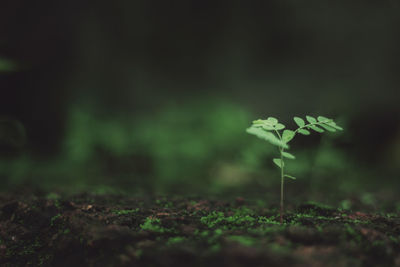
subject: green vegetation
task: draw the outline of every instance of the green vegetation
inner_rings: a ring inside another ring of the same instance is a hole
[[[131,214],[136,213],[139,211],[139,208],[135,208],[137,209],[123,210],[114,210],[113,213],[117,215],[127,215]]]
[[[241,245],[250,247],[255,245],[256,243],[256,239],[252,237],[248,236],[232,235],[227,237],[228,240],[240,243]]]
[[[56,215],[51,218],[50,225],[53,226],[54,226],[56,221],[60,218],[61,218],[62,215],[60,214],[58,214]]]
[[[178,236],[174,237],[170,237],[167,241],[166,244],[169,245],[173,245],[178,244],[187,240],[187,238],[182,236]]]
[[[143,224],[139,225],[142,230],[154,232],[159,233],[163,233],[167,230],[161,226],[161,220],[157,218],[149,217],[147,217]]]
[[[224,225],[224,228],[231,228],[237,226],[242,226],[244,225],[249,226],[253,226],[256,221],[256,218],[250,214],[246,213],[244,213],[241,209],[237,209],[233,215],[231,216],[225,216],[223,212],[218,212],[214,211],[206,216],[201,217],[200,221],[204,224],[209,228],[213,228],[217,225]]]
[[[255,135],[260,138],[267,141],[273,145],[277,146],[279,150],[280,156],[279,158],[274,158],[273,163],[279,167],[281,171],[280,214],[280,222],[283,223],[284,201],[284,178],[296,179],[295,177],[284,172],[285,167],[285,163],[284,159],[295,159],[295,156],[285,150],[289,149],[288,143],[294,138],[297,133],[304,135],[310,135],[310,130],[320,133],[322,133],[326,130],[331,132],[335,132],[338,130],[344,130],[332,120],[320,115],[317,119],[311,116],[306,116],[307,124],[301,117],[294,117],[294,120],[298,127],[296,130],[285,129],[285,124],[279,123],[277,119],[273,117],[269,117],[265,120],[259,119],[254,121],[251,127],[247,129],[247,133]],[[283,130],[283,133],[279,132]]]

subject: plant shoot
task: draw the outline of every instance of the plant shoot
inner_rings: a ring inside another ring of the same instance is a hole
[[[338,126],[333,120],[322,116],[315,118],[311,116],[306,116],[306,121],[299,117],[294,117],[294,120],[298,127],[297,129],[293,130],[285,129],[285,125],[281,123],[274,117],[269,117],[265,120],[260,119],[253,121],[252,126],[247,129],[247,133],[254,135],[261,139],[267,141],[273,145],[278,147],[279,153],[279,157],[272,160],[274,164],[280,168],[281,183],[280,194],[280,222],[283,223],[284,203],[284,178],[297,179],[293,176],[285,173],[285,159],[295,159],[294,155],[286,151],[289,147],[288,143],[295,137],[297,133],[304,135],[310,135],[310,131],[312,130],[318,133],[323,133],[325,130],[330,132],[343,131],[342,127]]]

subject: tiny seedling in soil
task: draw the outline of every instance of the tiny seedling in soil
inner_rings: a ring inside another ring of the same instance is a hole
[[[280,222],[283,223],[284,201],[284,178],[296,179],[295,177],[285,173],[285,163],[284,159],[295,159],[295,156],[285,150],[289,149],[288,143],[294,138],[297,133],[304,135],[310,135],[310,129],[318,133],[322,133],[326,130],[331,132],[335,132],[338,130],[344,130],[332,120],[320,115],[317,119],[311,116],[306,116],[306,121],[299,117],[294,117],[294,120],[298,127],[297,129],[293,130],[285,129],[285,125],[281,123],[274,117],[269,117],[265,120],[260,119],[253,121],[252,126],[245,131],[250,134],[254,135],[278,147],[280,155],[279,159],[274,157],[273,162],[281,169],[280,216]]]

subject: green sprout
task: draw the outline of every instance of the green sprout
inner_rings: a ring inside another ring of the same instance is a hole
[[[280,158],[273,158],[273,163],[279,167],[281,171],[281,181],[280,204],[280,222],[283,223],[284,203],[284,178],[296,179],[295,177],[285,173],[284,170],[285,164],[284,159],[295,159],[295,156],[290,153],[285,151],[289,149],[288,143],[294,138],[297,133],[304,135],[310,135],[310,130],[322,133],[326,130],[330,132],[335,132],[338,130],[343,130],[343,128],[339,126],[331,119],[321,116],[320,115],[317,119],[311,116],[306,116],[307,123],[301,117],[294,117],[294,120],[298,127],[296,130],[285,129],[285,125],[279,123],[277,119],[273,117],[269,117],[265,120],[260,119],[253,121],[252,126],[245,131],[248,133],[254,135],[278,147],[280,155]]]

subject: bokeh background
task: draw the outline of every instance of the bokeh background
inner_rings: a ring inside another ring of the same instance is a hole
[[[288,181],[287,191],[307,195],[319,194],[327,198],[358,192],[382,192],[395,195],[399,193],[400,136],[399,75],[400,49],[400,2],[393,0],[369,1],[253,1],[76,1],[51,1],[5,0],[0,7],[0,181],[2,190],[13,188],[35,188],[75,192],[85,191],[102,193],[115,192],[230,194],[266,194],[279,189],[279,173],[270,160],[277,153],[276,148],[245,133],[252,120],[272,116],[279,118],[287,127],[294,128],[293,116],[318,115],[334,118],[346,130],[342,133],[296,137],[291,148],[297,159],[288,163],[289,172],[298,177],[297,181]]]

